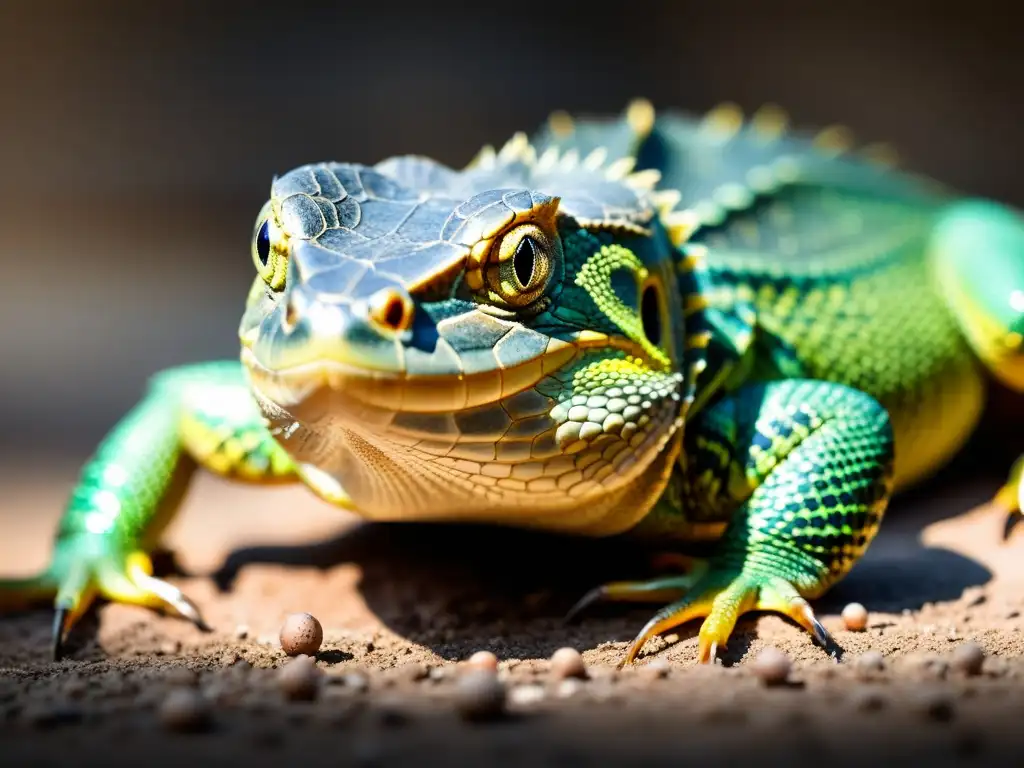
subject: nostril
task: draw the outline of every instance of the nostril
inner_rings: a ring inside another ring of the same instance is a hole
[[[414,306],[408,295],[403,292],[393,288],[388,288],[377,292],[371,298],[369,304],[369,315],[371,319],[378,327],[391,332],[399,332],[404,331],[411,327],[414,313]]]

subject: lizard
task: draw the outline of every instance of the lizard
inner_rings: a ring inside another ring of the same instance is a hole
[[[873,541],[893,494],[934,473],[960,449],[978,421],[988,377],[1024,390],[1024,221],[1006,205],[957,195],[931,179],[893,170],[882,153],[850,149],[843,131],[799,132],[773,104],[747,118],[731,103],[702,115],[656,110],[639,98],[618,116],[574,117],[559,111],[532,138],[521,132],[457,170],[421,155],[398,155],[377,163],[313,162],[274,178],[250,239],[254,276],[239,326],[240,359],[194,363],[161,371],[85,463],[57,529],[51,562],[39,575],[0,582],[5,606],[53,600],[53,656],[60,659],[70,630],[96,597],[175,612],[206,629],[200,610],[178,587],[153,575],[151,556],[198,467],[242,482],[303,484],[323,500],[371,521],[479,521],[591,537],[631,537],[680,555],[684,572],[599,586],[583,597],[571,615],[600,599],[661,605],[623,654],[632,663],[652,636],[699,618],[698,660],[712,663],[742,614],[755,610],[786,615],[834,656],[839,648],[810,605],[846,574]],[[997,497],[1018,508],[1019,467]]]

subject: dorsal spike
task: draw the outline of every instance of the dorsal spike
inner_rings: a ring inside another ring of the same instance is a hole
[[[645,138],[649,135],[655,125],[656,113],[653,105],[648,99],[640,97],[632,100],[626,108],[625,117],[627,122],[638,137]]]
[[[646,169],[630,174],[624,179],[624,183],[628,186],[634,189],[644,191],[649,191],[653,190],[661,178],[661,171],[655,168]]]
[[[724,139],[730,138],[736,135],[742,127],[744,120],[742,109],[735,102],[724,102],[711,109],[704,117],[701,124],[702,129]]]
[[[493,169],[496,163],[497,154],[495,148],[491,145],[485,145],[479,151],[475,157],[468,164],[467,168],[478,168],[488,170]]]
[[[625,156],[614,161],[605,168],[605,175],[607,179],[615,181],[625,179],[632,171],[636,163],[636,159],[631,156]]]
[[[516,132],[506,143],[498,153],[498,159],[502,162],[511,162],[517,160],[523,159],[526,149],[529,145],[529,140],[525,132]]]
[[[538,172],[547,172],[556,167],[559,157],[559,149],[555,146],[548,146],[538,159],[535,167]]]
[[[769,141],[777,139],[786,132],[789,122],[789,117],[783,109],[774,103],[766,103],[753,114],[750,123],[752,128],[759,138]]]
[[[575,169],[579,163],[579,152],[575,147],[571,147],[561,157],[558,164],[560,170],[569,171]]]
[[[697,229],[701,223],[699,216],[692,210],[686,209],[671,212],[663,216],[662,221],[674,246],[681,246]]]
[[[600,146],[590,152],[582,162],[583,167],[591,171],[595,171],[605,164],[608,153],[606,147]]]
[[[824,152],[832,154],[839,154],[848,150],[853,146],[854,140],[852,132],[848,127],[841,125],[831,125],[818,132],[813,141],[814,146]]]
[[[548,122],[548,126],[552,133],[561,138],[565,138],[573,133],[575,129],[575,121],[569,113],[563,110],[556,110],[549,115]]]
[[[680,191],[676,189],[666,189],[650,193],[650,198],[655,207],[662,216],[666,215],[671,212],[680,201],[682,196]]]

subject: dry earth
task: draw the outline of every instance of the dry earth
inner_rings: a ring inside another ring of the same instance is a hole
[[[832,663],[799,628],[773,615],[742,620],[720,666],[696,667],[695,625],[650,644],[639,666],[619,671],[614,668],[629,640],[651,613],[649,608],[601,607],[571,626],[560,619],[579,594],[600,581],[645,573],[641,554],[599,542],[581,543],[499,530],[417,526],[360,525],[295,488],[255,489],[202,476],[167,538],[180,570],[173,578],[201,605],[215,632],[204,635],[182,621],[133,607],[106,605],[85,618],[72,638],[70,659],[48,661],[50,615],[45,609],[0,618],[0,741],[5,764],[137,765],[166,763],[429,765],[676,765],[783,757],[792,765],[846,765],[929,760],[932,765],[1022,763],[1024,701],[1024,534],[1002,542],[1002,514],[985,503],[1006,465],[975,459],[924,490],[898,499],[865,560],[816,609],[846,652],[841,664]],[[44,563],[54,522],[77,469],[49,458],[3,467],[0,563],[5,574],[28,574]],[[279,689],[275,669],[287,661],[276,640],[283,616],[305,610],[320,618],[326,636],[317,660],[324,682],[315,701],[290,701]],[[462,661],[479,648],[497,653],[510,698],[508,715],[493,722],[466,722],[453,703]],[[212,721],[202,732],[185,734],[166,729],[158,714],[170,688],[192,687],[212,704]],[[789,685],[765,687],[752,672],[752,659],[768,645],[784,649],[795,663]],[[589,679],[579,682],[554,680],[546,658],[562,645],[576,647],[588,663]],[[949,665],[954,649],[970,639],[987,651],[982,673],[971,677]],[[849,600],[871,609],[866,632],[846,631],[838,614]],[[885,670],[860,674],[855,659],[872,648],[885,654]],[[642,668],[656,658],[671,664],[665,676]]]

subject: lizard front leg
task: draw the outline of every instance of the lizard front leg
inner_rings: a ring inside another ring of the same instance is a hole
[[[893,436],[887,412],[873,398],[844,386],[819,381],[787,380],[779,382],[747,385],[704,410],[688,425],[681,469],[685,503],[703,516],[730,520],[710,554],[689,573],[653,581],[611,584],[594,593],[608,600],[659,601],[676,598],[645,625],[627,651],[624,664],[634,660],[649,638],[696,618],[704,618],[699,634],[699,661],[712,661],[718,648],[725,645],[740,615],[753,610],[783,613],[809,631],[831,653],[836,644],[815,617],[807,601],[820,595],[846,574],[867,547],[877,531],[892,490]]]
[[[197,608],[178,588],[153,576],[149,554],[175,513],[197,464],[224,476],[263,482],[295,480],[293,463],[263,425],[262,418],[250,394],[239,362],[216,362],[171,369],[154,378],[144,398],[111,430],[85,465],[60,522],[49,567],[35,578],[0,581],[0,606],[19,606],[52,597],[56,611],[53,632],[53,657],[60,658],[67,633],[96,596],[119,602],[172,609],[202,628],[206,627]]]

